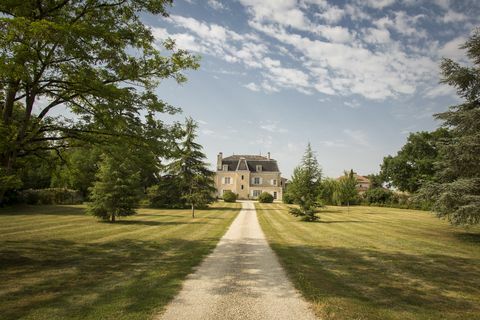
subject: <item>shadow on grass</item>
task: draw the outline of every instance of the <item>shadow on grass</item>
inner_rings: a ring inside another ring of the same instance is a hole
[[[303,246],[293,246],[271,243],[272,247],[277,253],[295,285],[310,302],[329,301],[342,301],[348,305],[340,306],[325,305],[324,310],[328,315],[328,308],[331,307],[335,319],[382,319],[382,317],[369,312],[396,309],[400,314],[406,311],[412,315],[421,314],[435,314],[434,318],[450,319],[455,318],[471,319],[471,315],[480,314],[478,299],[480,295],[480,259],[459,257],[438,254],[418,255],[385,252],[355,248],[327,248]],[[348,314],[348,310],[356,310],[356,313]],[[404,315],[398,318],[411,318]]]
[[[198,222],[193,220],[191,221],[179,222],[181,221],[157,221],[135,220],[118,220],[114,223],[116,224],[127,225],[135,225],[156,226],[177,225],[181,225],[188,224],[190,225],[195,224],[207,224],[204,222]],[[107,223],[112,223],[107,221],[102,221],[102,222]]]
[[[458,232],[453,234],[455,235],[454,236],[461,241],[474,244],[478,244],[479,246],[479,251],[480,249],[480,233],[459,232]]]
[[[0,216],[30,215],[54,215],[56,216],[85,215],[85,207],[81,206],[71,205],[73,206],[65,205],[17,205],[12,207],[4,208],[0,208]]]
[[[71,319],[110,318],[113,313],[125,319],[134,318],[148,318],[156,310],[164,306],[179,290],[182,280],[202,259],[214,247],[215,241],[208,239],[204,241],[191,241],[176,239],[171,239],[163,242],[126,240],[97,244],[78,243],[64,240],[36,241],[3,241],[0,251],[0,314],[2,319],[19,319],[34,314],[37,318],[52,319]]]

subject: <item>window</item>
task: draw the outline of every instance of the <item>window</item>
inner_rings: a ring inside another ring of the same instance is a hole
[[[261,190],[253,190],[253,197],[257,197],[261,194]]]
[[[225,177],[224,180],[224,184],[231,184],[231,177]]]
[[[244,175],[241,175],[241,180],[244,180]]]
[[[277,192],[273,192],[273,195],[274,199],[277,199]]]
[[[272,185],[275,186],[277,185],[277,180],[273,179],[272,181]]]
[[[261,172],[262,170],[262,165],[256,165],[256,170],[257,172]]]
[[[223,171],[228,171],[228,165],[223,165]]]
[[[257,184],[256,185],[260,184],[260,177],[254,177],[253,182],[253,184]]]
[[[244,185],[241,185],[241,190],[245,189],[244,188]]]

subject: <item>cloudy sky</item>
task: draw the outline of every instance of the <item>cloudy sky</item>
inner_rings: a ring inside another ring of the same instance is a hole
[[[189,81],[181,86],[167,81],[159,87],[158,94],[167,101],[183,109],[182,117],[191,116],[200,123],[199,138],[212,164],[221,150],[225,155],[270,153],[278,161],[284,176],[288,177],[300,160],[307,143],[311,143],[327,176],[339,176],[343,170],[352,168],[361,174],[377,172],[384,156],[395,153],[404,143],[409,132],[435,129],[439,124],[431,116],[458,102],[454,90],[439,83],[439,63],[444,56],[467,62],[460,46],[476,26],[480,26],[480,1],[416,0],[368,0],[346,1],[308,0],[176,0],[168,19],[151,16],[142,17],[159,41],[168,37],[175,38],[178,46],[202,56],[200,71],[188,72]]]

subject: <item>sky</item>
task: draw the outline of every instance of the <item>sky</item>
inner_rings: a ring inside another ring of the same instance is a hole
[[[220,151],[226,156],[234,154],[270,154],[278,163],[283,176],[288,178],[301,159],[309,141],[326,176],[335,177],[350,169],[362,174],[378,173],[384,156],[396,153],[404,144],[410,132],[433,130],[441,124],[431,116],[459,102],[454,89],[440,83],[440,63],[443,56],[468,64],[468,60],[459,47],[480,24],[480,1],[416,0],[368,0],[346,1],[308,0],[176,0],[170,9],[168,18],[143,14],[142,19],[151,28],[158,47],[168,37],[175,39],[178,48],[185,49],[202,57],[199,70],[187,72],[188,82],[180,86],[172,81],[164,81],[157,89],[159,97],[183,110],[179,118],[191,116],[199,123],[199,141],[213,166]]]

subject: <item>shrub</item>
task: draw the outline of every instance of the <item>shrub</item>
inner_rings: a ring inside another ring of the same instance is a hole
[[[283,195],[282,199],[283,203],[288,204],[293,204],[293,199],[291,195],[287,192],[286,191]]]
[[[223,195],[223,200],[226,202],[236,202],[237,196],[231,191],[225,191]]]
[[[27,204],[36,205],[61,204],[81,204],[83,201],[80,191],[63,188],[49,188],[47,189],[31,189],[25,190],[20,193],[20,197],[22,202]]]
[[[366,191],[363,196],[364,197],[364,201],[368,204],[383,204],[390,203],[393,195],[393,192],[389,190],[381,188],[373,188]]]
[[[266,192],[263,192],[259,195],[258,200],[261,203],[272,203],[274,199],[274,198],[270,193]]]

